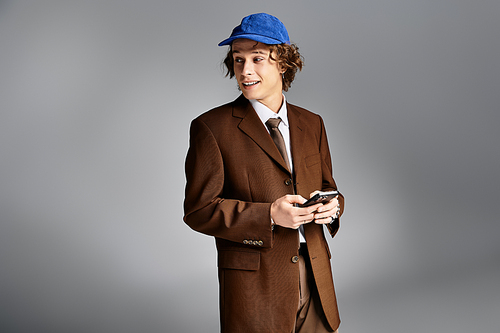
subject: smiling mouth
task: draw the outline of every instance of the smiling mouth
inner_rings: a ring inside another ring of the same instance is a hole
[[[259,81],[256,81],[252,82],[242,82],[242,85],[246,87],[252,86],[257,84],[261,82]]]

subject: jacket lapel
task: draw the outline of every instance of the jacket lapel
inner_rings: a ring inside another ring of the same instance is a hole
[[[273,141],[267,130],[248,100],[241,95],[234,103],[233,110],[233,116],[242,119],[238,126],[240,130],[250,137],[253,141],[283,168],[289,172],[284,160]]]
[[[291,105],[287,103],[288,117],[290,129],[290,136],[292,157],[294,165],[294,170],[298,170],[300,165],[300,161],[302,160],[304,152],[304,148],[305,134],[306,127],[300,118],[301,114],[296,108]]]

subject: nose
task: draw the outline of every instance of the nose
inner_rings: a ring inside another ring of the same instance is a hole
[[[250,61],[245,61],[243,68],[242,74],[245,75],[249,75],[253,74],[253,63]]]

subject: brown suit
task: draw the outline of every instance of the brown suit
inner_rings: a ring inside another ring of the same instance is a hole
[[[325,129],[321,117],[295,105],[287,104],[292,155],[294,166],[294,180],[287,169],[283,159],[261,121],[249,102],[241,95],[237,100],[202,114],[191,123],[190,146],[186,160],[185,222],[195,230],[215,237],[218,252],[221,328],[222,332],[237,333],[291,332],[294,324],[299,297],[299,265],[292,259],[298,255],[299,236],[297,230],[279,227],[271,228],[270,206],[273,201],[287,194],[297,193],[307,198],[315,190],[332,190],[337,188],[332,176],[332,166]],[[321,225],[310,223],[304,226],[313,272],[326,318],[333,329],[337,329],[340,322],[330,266],[330,252]],[[333,238],[338,229],[339,219],[327,227]],[[341,206],[343,212],[343,197],[339,195]]]

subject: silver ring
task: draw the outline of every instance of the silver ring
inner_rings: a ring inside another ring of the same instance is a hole
[[[333,216],[329,216],[331,217],[331,219],[330,223],[334,222],[335,218]]]

